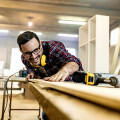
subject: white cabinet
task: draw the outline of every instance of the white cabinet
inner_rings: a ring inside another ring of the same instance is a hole
[[[83,26],[82,25],[79,29],[79,57],[83,65],[84,70],[90,72],[107,73],[109,73],[109,16],[97,15],[89,19],[88,23]]]

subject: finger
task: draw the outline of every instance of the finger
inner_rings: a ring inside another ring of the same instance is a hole
[[[49,80],[49,81],[56,82],[56,80],[58,76],[56,73],[55,75],[51,76]]]
[[[39,76],[37,76],[37,79],[41,79],[41,77]]]
[[[60,81],[62,79],[63,75],[64,74],[59,74],[56,79],[56,82]]]
[[[34,73],[31,73],[30,76],[31,79],[35,78],[34,77]]]
[[[64,82],[68,75],[66,74],[65,74],[60,81],[60,82]]]
[[[51,78],[49,77],[44,77],[43,79],[47,81]]]
[[[28,74],[25,80],[28,82],[28,81],[30,78],[30,74]]]

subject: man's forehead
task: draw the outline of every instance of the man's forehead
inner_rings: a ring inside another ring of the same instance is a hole
[[[34,38],[31,39],[31,40],[26,43],[22,45],[21,44],[22,51],[26,52],[31,51],[32,51],[38,47],[39,46],[39,42]]]

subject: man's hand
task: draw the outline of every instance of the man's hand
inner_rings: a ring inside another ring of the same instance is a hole
[[[46,77],[42,79],[45,79],[43,80],[56,82],[61,81],[61,82],[65,81],[65,80],[68,76],[73,74],[73,73],[79,69],[79,65],[77,63],[73,62],[71,62],[67,63],[66,65],[64,65],[62,69],[59,70],[61,71],[59,71],[55,74],[50,77]]]
[[[63,67],[60,71],[50,77],[48,77],[42,78],[47,81],[57,82],[60,81],[58,82],[63,82],[69,75],[68,71],[64,68]]]
[[[31,72],[31,73],[27,75],[26,79],[27,83],[29,79],[33,79],[34,77],[34,72]]]

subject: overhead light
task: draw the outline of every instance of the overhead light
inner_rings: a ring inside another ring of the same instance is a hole
[[[28,22],[28,26],[30,27],[34,24],[32,22]]]
[[[74,34],[68,34],[58,33],[58,36],[62,36],[69,37],[78,37],[78,35]]]
[[[69,21],[59,20],[58,22],[62,24],[72,24],[81,25],[85,25],[87,23],[83,21]]]
[[[28,25],[30,28],[33,24],[33,17],[31,16],[27,16],[28,21]]]
[[[31,31],[37,34],[38,35],[42,35],[42,32],[37,32]],[[21,34],[26,31],[21,31],[19,33]]]
[[[88,17],[82,17],[70,16],[58,16],[56,17],[60,20],[69,21],[87,21],[88,19]]]
[[[8,30],[0,30],[0,32],[8,33],[10,31]]]

